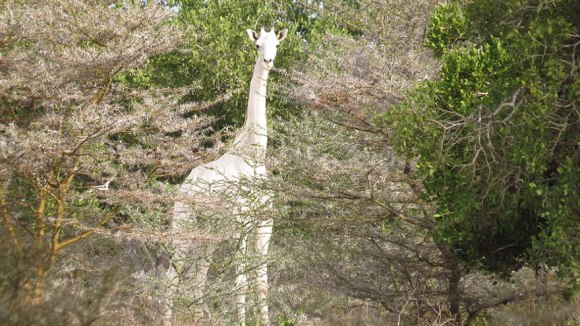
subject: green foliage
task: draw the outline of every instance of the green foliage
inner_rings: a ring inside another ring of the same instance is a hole
[[[424,82],[409,94],[409,100],[384,116],[385,122],[393,128],[393,145],[408,157],[419,156],[419,172],[425,183],[425,198],[434,201],[437,206],[438,225],[437,238],[453,246],[456,255],[469,265],[487,270],[506,274],[525,263],[556,266],[572,281],[577,281],[580,260],[578,232],[579,228],[577,199],[579,190],[578,113],[576,106],[578,95],[577,68],[574,63],[578,38],[575,29],[580,15],[572,9],[574,1],[505,1],[499,6],[493,6],[497,1],[469,1],[463,7],[454,4],[441,6],[432,17],[427,43],[443,61],[438,80]],[[460,36],[466,38],[460,47],[452,45]]]
[[[278,317],[279,323],[280,326],[293,326],[297,325],[297,321],[293,319],[287,315],[283,315]]]
[[[333,29],[332,23],[317,16],[305,5],[297,1],[284,0],[264,2],[255,0],[249,1],[188,1],[181,1],[178,17],[174,21],[187,35],[187,45],[185,50],[157,56],[149,60],[146,68],[134,70],[122,78],[126,83],[143,87],[160,87],[164,86],[179,87],[193,85],[197,86],[188,100],[195,101],[211,100],[226,93],[231,96],[229,100],[211,108],[209,113],[222,119],[215,127],[220,128],[229,125],[239,126],[244,122],[247,97],[247,90],[255,62],[256,52],[254,45],[249,41],[245,30],[249,28],[258,30],[262,27],[268,29],[273,26],[277,30],[289,28],[289,36],[280,47],[275,66],[285,68],[305,59],[305,44],[313,42],[327,31]],[[287,115],[289,110],[296,110],[291,104],[272,95],[269,102],[269,115]],[[273,73],[270,77],[276,82],[277,74]]]
[[[452,3],[439,5],[433,13],[428,25],[428,31],[425,36],[426,40],[425,45],[433,49],[436,56],[440,57],[449,52],[457,42],[461,41],[467,27],[466,21],[461,12],[458,6],[455,2],[450,2]]]

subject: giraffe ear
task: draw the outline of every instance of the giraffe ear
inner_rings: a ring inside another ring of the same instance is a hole
[[[284,29],[280,31],[279,31],[277,35],[278,42],[279,40],[280,42],[286,38],[288,31],[288,29]]]
[[[252,41],[252,42],[256,42],[257,41],[259,37],[256,31],[255,31],[251,29],[247,29],[246,31],[249,37]]]

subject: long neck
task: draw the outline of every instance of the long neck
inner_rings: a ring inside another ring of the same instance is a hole
[[[265,153],[267,142],[267,129],[266,106],[266,100],[267,80],[269,71],[264,68],[261,55],[256,62],[252,79],[250,85],[249,97],[246,117],[244,125],[241,131],[236,138],[234,144],[234,148],[239,149],[243,149],[254,148]]]

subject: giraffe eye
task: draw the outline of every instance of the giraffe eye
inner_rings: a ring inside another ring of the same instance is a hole
[[[256,44],[256,48],[259,49],[260,46]]]

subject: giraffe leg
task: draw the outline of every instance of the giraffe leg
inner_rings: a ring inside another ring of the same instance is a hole
[[[180,278],[184,265],[183,259],[188,248],[188,243],[176,236],[176,231],[181,228],[181,222],[187,218],[187,209],[186,205],[180,202],[175,202],[173,218],[170,222],[170,228],[172,232],[169,245],[171,251],[169,265],[164,275],[165,287],[165,291],[162,295],[163,323],[164,326],[171,326],[173,322],[175,311],[175,302],[174,300],[180,285]]]
[[[191,225],[188,225],[187,217],[192,215],[185,204],[176,201],[174,208],[174,218],[172,222],[172,228],[174,232],[171,242],[172,252],[170,264],[165,276],[167,286],[166,301],[164,315],[164,325],[171,325],[175,312],[175,297],[180,292],[186,294],[193,292],[193,297],[187,299],[193,301],[195,307],[195,318],[199,319],[203,317],[205,288],[207,281],[207,276],[210,265],[210,260],[217,247],[210,241],[206,242],[196,240],[191,238],[187,230],[191,229]]]
[[[162,296],[158,301],[161,307],[163,317],[163,326],[171,326],[173,322],[174,308],[174,302],[173,298],[177,289],[179,285],[179,277],[177,272],[175,268],[170,264],[165,272],[164,279],[165,282],[164,287],[165,291],[163,291]]]
[[[191,267],[191,261],[189,258],[193,248],[193,240],[176,239],[172,239],[171,245],[172,253],[169,266],[165,274],[165,280],[167,288],[165,301],[164,320],[163,324],[166,326],[172,325],[176,308],[175,298],[180,292],[184,291],[183,287],[187,285],[187,280],[188,280]]]
[[[202,244],[204,243],[198,243],[193,254],[195,258],[195,263],[192,267],[196,269],[189,272],[194,274],[193,287],[195,306],[195,314],[196,318],[203,318],[206,314],[209,315],[209,312],[205,303],[205,297],[206,293],[205,289],[208,279],[208,272],[211,265],[211,259],[216,249],[216,245],[212,243]]]
[[[248,237],[248,233],[244,230],[240,235],[239,239],[240,241],[237,255],[236,275],[235,279],[236,301],[237,314],[239,320],[242,325],[246,325],[245,321],[246,319],[246,293],[248,285],[247,283],[246,266],[247,245]]]
[[[259,312],[261,325],[270,325],[267,299],[268,287],[267,259],[270,241],[272,234],[273,222],[272,218],[267,220],[260,221],[256,230],[256,249],[259,259],[257,270],[257,288]]]

